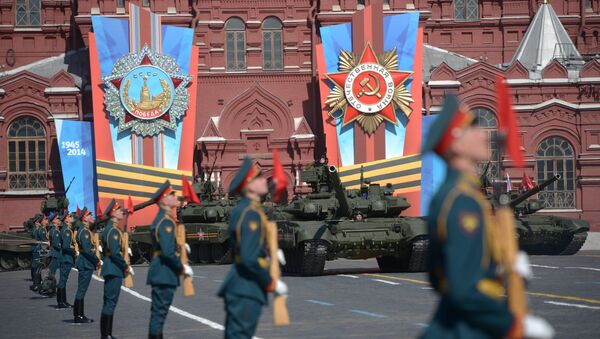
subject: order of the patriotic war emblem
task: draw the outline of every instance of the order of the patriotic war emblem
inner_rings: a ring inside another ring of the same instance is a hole
[[[117,60],[110,75],[103,78],[105,89],[105,103],[108,113],[118,125],[118,131],[120,132],[130,129],[133,133],[143,136],[151,136],[161,133],[166,129],[177,130],[177,121],[181,119],[188,108],[188,92],[187,87],[191,80],[190,76],[183,73],[173,57],[155,53],[146,46],[138,53],[134,53],[124,56]]]
[[[398,56],[395,48],[377,57],[369,43],[360,57],[347,51],[341,51],[339,58],[339,72],[326,75],[334,86],[331,91],[325,103],[329,106],[329,115],[334,118],[342,118],[342,127],[356,120],[362,129],[369,135],[373,134],[384,120],[397,125],[396,110],[401,110],[408,119],[412,111],[410,104],[414,101],[407,89],[405,83],[411,76],[412,72],[398,70]]]

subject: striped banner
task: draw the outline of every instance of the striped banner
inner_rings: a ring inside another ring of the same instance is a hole
[[[97,169],[98,193],[101,198],[107,198],[126,199],[130,193],[134,200],[148,200],[152,195],[167,178],[170,182],[173,190],[181,191],[182,187],[182,175],[186,176],[190,182],[193,182],[192,171],[184,171],[158,168],[150,166],[137,165],[101,160],[97,160]]]
[[[339,169],[340,178],[345,187],[349,189],[356,189],[360,188],[361,167],[362,173],[364,179],[368,179],[372,183],[376,183],[382,186],[391,183],[396,194],[410,192],[418,192],[421,188],[421,159],[420,154],[413,155],[393,158],[364,163],[358,165],[346,166]]]

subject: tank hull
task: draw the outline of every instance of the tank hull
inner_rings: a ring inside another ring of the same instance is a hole
[[[517,231],[519,238],[519,244],[521,248],[530,254],[545,255],[571,255],[577,253],[585,241],[589,230],[589,225],[586,221],[548,215],[534,214],[520,216],[517,220]]]
[[[34,241],[29,232],[2,232],[0,235],[0,270],[7,271],[30,268],[31,266],[33,244],[32,242]]]

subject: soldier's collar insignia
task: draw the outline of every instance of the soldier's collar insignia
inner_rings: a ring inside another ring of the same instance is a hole
[[[460,220],[460,227],[465,231],[470,234],[474,232],[479,226],[479,217],[474,213],[465,213],[461,215]]]
[[[165,226],[165,230],[167,233],[171,233],[173,231],[173,227],[171,226],[167,226],[166,228]]]
[[[255,231],[258,229],[258,223],[253,221],[249,223],[249,226],[250,230],[254,232]]]
[[[112,237],[116,240],[118,239],[118,235],[116,234]]]
[[[86,234],[83,236],[87,239],[90,237],[88,236],[90,235]]]

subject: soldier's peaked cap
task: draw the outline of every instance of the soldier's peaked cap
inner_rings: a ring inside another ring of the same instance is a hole
[[[446,95],[442,109],[431,126],[426,139],[422,147],[422,154],[433,152],[443,156],[454,139],[454,130],[464,128],[472,124],[475,118],[472,112],[465,107],[460,105],[458,98],[453,95]]]
[[[158,203],[164,196],[174,191],[171,190],[171,185],[169,180],[166,180],[151,197],[150,200],[154,202],[154,203]]]
[[[87,207],[84,207],[80,212],[78,216],[77,215],[78,219],[82,221],[87,215],[91,214]]]
[[[61,213],[59,217],[59,220],[64,222],[66,218],[69,214],[69,212],[67,211],[65,211]]]
[[[246,157],[243,161],[237,173],[233,179],[230,185],[229,189],[229,193],[237,193],[241,191],[250,181],[260,175],[260,171],[254,163],[250,157]]]
[[[104,216],[107,217],[111,217],[113,212],[121,207],[119,205],[113,197],[109,203],[106,208],[104,212]]]

